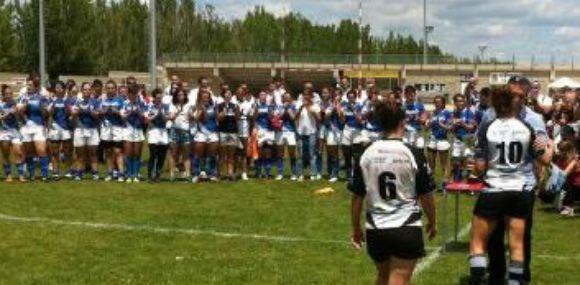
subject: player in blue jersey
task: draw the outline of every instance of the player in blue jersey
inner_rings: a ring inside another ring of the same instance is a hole
[[[455,108],[452,114],[452,131],[454,135],[452,155],[453,171],[453,180],[462,180],[463,176],[463,171],[465,168],[465,164],[466,158],[472,155],[473,153],[469,147],[468,139],[473,135],[476,127],[475,117],[472,111],[467,106],[465,96],[462,94],[457,94],[453,97]]]
[[[63,163],[65,171],[68,173],[71,169],[71,165],[73,149],[72,140],[72,130],[71,115],[72,109],[77,99],[66,96],[65,85],[62,81],[55,82],[54,91],[54,96],[50,102],[48,109],[49,115],[49,131],[48,136],[50,143],[50,149],[52,160],[52,166],[53,178],[56,180],[60,179],[61,169],[61,158]]]
[[[174,110],[170,104],[163,104],[163,99],[164,95],[162,89],[154,89],[152,92],[152,102],[147,105],[145,112],[145,119],[148,124],[147,139],[149,148],[148,175],[149,182],[157,182],[159,181],[167,153],[169,141],[169,134],[168,127],[172,126],[169,124],[174,117]]]
[[[430,130],[430,138],[427,146],[428,152],[428,161],[431,169],[436,169],[437,159],[438,158],[445,177],[447,177],[448,152],[450,148],[450,144],[447,138],[448,132],[452,126],[452,113],[445,109],[445,98],[438,94],[433,100],[435,108],[426,124]]]
[[[355,90],[349,90],[347,93],[347,101],[342,103],[339,115],[344,126],[342,134],[341,142],[347,176],[349,180],[352,178],[353,163],[357,163],[357,154],[363,153],[361,145],[362,139],[361,134],[363,125],[362,124],[362,115],[361,117],[362,105],[356,103],[357,96]]]
[[[217,157],[219,145],[219,140],[217,120],[218,112],[217,104],[212,98],[212,94],[208,89],[200,88],[198,95],[197,104],[194,115],[194,119],[197,123],[197,132],[194,139],[195,141],[194,175],[191,182],[195,183],[202,179],[209,177],[210,181],[218,181]]]
[[[24,125],[21,126],[20,130],[26,156],[26,162],[28,170],[28,174],[31,181],[35,179],[36,157],[40,161],[42,180],[47,182],[49,173],[49,160],[47,149],[46,119],[47,117],[48,98],[41,94],[41,89],[40,78],[37,76],[32,76],[32,83],[28,88],[26,94],[23,94],[18,105],[22,119],[24,120]]]
[[[276,139],[278,168],[279,172],[276,180],[282,180],[284,173],[284,164],[285,148],[287,149],[290,162],[291,174],[291,181],[296,181],[297,179],[296,142],[297,144],[296,135],[296,122],[295,122],[297,110],[296,106],[290,93],[286,92],[282,97],[282,104],[276,106],[276,113],[282,122],[282,130],[275,133]]]
[[[26,182],[26,179],[24,175],[24,163],[21,136],[19,130],[18,132],[19,125],[17,117],[18,115],[16,106],[17,104],[14,98],[12,89],[6,85],[2,85],[0,90],[2,96],[0,102],[0,148],[4,163],[3,167],[7,182],[13,182],[12,173],[11,157],[13,157],[16,164],[20,183],[21,182]]]
[[[262,168],[265,167],[265,174],[266,178],[269,178],[271,169],[273,163],[272,158],[272,149],[275,138],[275,133],[272,128],[271,124],[274,113],[274,106],[267,103],[267,93],[263,91],[258,94],[260,95],[254,109],[254,127],[256,130],[258,135],[259,157],[257,161],[255,161],[255,170],[257,178],[262,178]]]
[[[405,101],[404,105],[406,117],[406,129],[404,141],[407,143],[419,148],[424,148],[424,139],[421,133],[423,127],[426,119],[426,115],[425,108],[423,104],[417,101],[416,96],[416,89],[412,86],[407,86],[404,91]]]
[[[332,91],[332,96],[328,105],[321,111],[324,112],[323,123],[325,126],[324,139],[326,147],[327,159],[327,166],[330,177],[328,182],[332,183],[337,182],[339,177],[340,163],[339,149],[341,141],[342,133],[344,126],[343,122],[341,120],[340,115],[343,111],[341,102],[342,92],[339,88]]]
[[[146,106],[145,102],[139,97],[139,87],[135,84],[128,86],[128,95],[127,99],[124,103],[121,112],[121,116],[126,124],[123,137],[124,143],[124,153],[127,163],[127,173],[126,182],[129,183],[133,182],[136,183],[140,182],[139,177],[141,166],[141,158],[144,135],[145,123],[144,118]]]
[[[101,102],[101,119],[100,134],[101,144],[104,150],[107,169],[107,174],[105,181],[116,179],[120,182],[123,182],[124,163],[123,148],[123,139],[125,127],[125,123],[121,116],[121,111],[123,108],[124,100],[117,94],[117,85],[113,80],[109,80],[106,84],[105,89],[105,95]]]
[[[238,135],[238,119],[240,116],[240,110],[239,105],[233,102],[234,98],[232,92],[229,90],[223,90],[221,96],[223,102],[218,105],[218,125],[220,141],[220,146],[219,157],[221,161],[221,164],[225,169],[223,177],[235,181],[235,161],[236,151],[240,143]]]
[[[90,83],[86,82],[81,85],[82,98],[77,101],[72,109],[72,117],[75,124],[75,128],[73,136],[73,145],[75,149],[76,157],[76,167],[77,173],[75,180],[79,181],[83,179],[83,175],[86,165],[86,161],[89,161],[93,180],[99,180],[98,169],[97,148],[100,142],[98,130],[99,122],[99,100],[92,97],[92,89]]]
[[[364,127],[361,133],[363,148],[365,148],[372,143],[376,141],[381,137],[381,133],[380,124],[378,121],[378,116],[375,112],[375,107],[378,101],[379,95],[378,91],[375,89],[371,89],[369,92],[368,99],[363,103],[363,107],[361,111],[362,120],[364,121]]]

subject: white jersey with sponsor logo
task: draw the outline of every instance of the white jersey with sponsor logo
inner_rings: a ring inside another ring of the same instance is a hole
[[[421,226],[421,209],[417,201],[418,196],[432,192],[435,188],[432,175],[422,151],[407,145],[397,139],[387,139],[377,141],[367,148],[360,160],[360,166],[355,168],[353,181],[349,188],[354,194],[365,196],[367,215],[366,229],[386,229],[407,226]]]
[[[517,118],[504,118],[492,120],[482,126],[478,135],[475,157],[487,161],[487,169],[484,176],[484,180],[487,185],[485,192],[491,192],[516,191],[532,191],[535,185],[531,183],[525,178],[527,170],[536,155],[533,151],[532,145],[535,137],[535,132],[528,124]]]

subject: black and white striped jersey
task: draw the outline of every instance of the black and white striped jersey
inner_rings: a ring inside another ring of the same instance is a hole
[[[348,189],[356,195],[365,197],[366,207],[366,229],[386,229],[407,226],[421,226],[421,209],[417,201],[418,195],[428,194],[434,190],[435,186],[432,173],[421,150],[404,144],[401,140],[394,139],[378,140],[367,148],[361,157],[359,165],[355,166],[353,180]]]
[[[535,133],[532,127],[518,118],[502,118],[495,119],[482,125],[479,132],[475,152],[475,157],[486,161],[487,166],[484,176],[484,181],[487,187],[483,192],[524,191],[532,191],[536,184],[525,177],[529,170],[534,159],[538,155],[533,152],[533,144],[535,137]]]

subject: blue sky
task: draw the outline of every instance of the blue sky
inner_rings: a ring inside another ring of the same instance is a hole
[[[435,43],[445,50],[461,56],[472,56],[477,53],[479,44],[488,46],[487,55],[507,59],[515,53],[518,60],[529,60],[534,53],[537,61],[547,61],[553,54],[558,62],[569,62],[572,55],[577,57],[576,61],[580,62],[580,1],[575,0],[428,0],[428,24],[435,26],[435,31],[430,37],[430,43]],[[358,18],[358,1],[352,0],[198,0],[198,5],[210,4],[216,7],[216,11],[220,17],[227,19],[241,18],[250,9],[257,5],[263,5],[268,10],[281,16],[285,11],[297,11],[316,22],[323,23],[336,22],[344,18]],[[374,35],[384,35],[391,30],[420,37],[422,27],[422,0],[363,0],[363,23],[370,24]]]

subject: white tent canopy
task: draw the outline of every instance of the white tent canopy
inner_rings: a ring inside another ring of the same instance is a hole
[[[548,88],[561,88],[565,87],[576,88],[580,88],[580,83],[575,81],[570,78],[566,77],[563,77],[553,82],[548,85]]]

